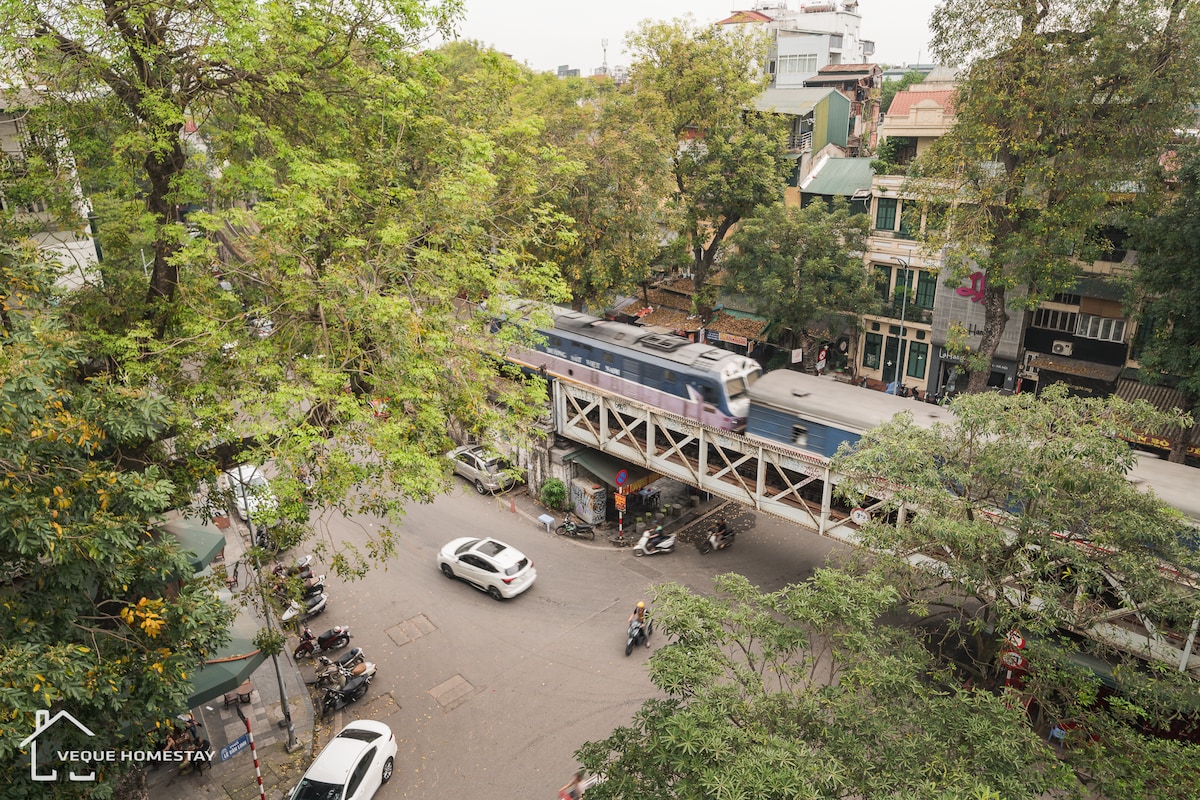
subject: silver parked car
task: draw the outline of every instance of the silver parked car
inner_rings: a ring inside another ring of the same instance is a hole
[[[508,490],[520,482],[513,473],[510,465],[501,456],[488,454],[482,446],[475,445],[460,447],[446,454],[453,464],[454,472],[469,481],[479,494]]]

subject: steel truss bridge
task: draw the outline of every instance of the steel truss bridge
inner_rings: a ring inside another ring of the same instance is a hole
[[[783,445],[701,425],[697,422],[591,387],[560,379],[551,381],[556,433],[632,464],[797,525],[809,531],[854,546],[861,546],[857,527],[874,513],[885,510],[887,499],[877,498],[857,510],[840,505],[832,489],[842,478],[830,469],[828,459]],[[1147,660],[1158,661],[1200,679],[1200,656],[1193,652],[1200,620],[1198,615],[1185,635],[1159,627],[1147,612],[1115,608],[1098,623],[1077,632]],[[946,564],[931,554],[914,553],[907,558],[912,565],[946,575]],[[1167,569],[1182,592],[1200,590],[1197,580]],[[1119,575],[1107,576],[1115,595],[1124,594]],[[902,508],[896,519],[906,517]]]

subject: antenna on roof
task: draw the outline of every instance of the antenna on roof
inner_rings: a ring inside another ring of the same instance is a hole
[[[607,74],[607,54],[608,38],[602,38],[601,41],[603,57],[602,60],[602,68],[605,74]]]

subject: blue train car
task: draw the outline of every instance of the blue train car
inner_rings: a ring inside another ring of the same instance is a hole
[[[826,377],[819,377],[789,370],[777,370],[761,376],[749,389],[750,407],[745,431],[747,435],[782,443],[826,457],[832,456],[843,442],[855,444],[866,431],[883,423],[902,411],[910,411],[917,423],[928,427],[937,422],[953,423],[952,412],[942,407],[854,386]]]

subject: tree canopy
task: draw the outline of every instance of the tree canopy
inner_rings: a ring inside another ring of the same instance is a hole
[[[1196,313],[1196,298],[1200,296],[1200,151],[1190,147],[1180,153],[1179,174],[1169,176],[1178,186],[1170,203],[1135,226],[1133,242],[1139,254],[1138,269],[1129,284],[1134,298],[1133,311],[1147,331],[1140,338],[1142,345],[1137,357],[1141,367],[1148,376],[1159,374],[1179,380],[1177,386],[1186,399],[1185,411],[1193,408],[1200,395],[1200,320]],[[1172,460],[1183,461],[1188,431],[1181,430],[1172,447]]]
[[[834,460],[835,468],[850,478],[840,486],[861,503],[860,491],[885,498],[859,533],[911,610],[941,639],[947,652],[987,683],[1006,678],[1008,667],[997,657],[1011,646],[1009,631],[1038,644],[1026,654],[1030,676],[1017,686],[1036,726],[1069,719],[1094,736],[1078,735],[1072,763],[1103,796],[1131,796],[1119,787],[1139,786],[1138,796],[1179,797],[1171,773],[1181,769],[1193,775],[1194,748],[1171,742],[1148,744],[1142,734],[1198,725],[1194,679],[1176,672],[1180,652],[1171,642],[1181,640],[1200,611],[1200,599],[1185,577],[1200,572],[1200,563],[1180,514],[1151,493],[1139,490],[1126,477],[1136,456],[1120,436],[1162,425],[1169,418],[1142,404],[1067,396],[1064,387],[1054,386],[1035,396],[987,393],[961,396],[951,403],[957,422],[929,430],[914,425],[906,413],[872,431]],[[1081,663],[1112,663],[1112,676],[1081,667]],[[1101,702],[1102,679],[1111,681],[1116,695]],[[1097,661],[1081,662],[1076,653],[1091,654]]]
[[[1094,259],[1103,245],[1101,230],[1112,194],[1147,179],[1174,130],[1185,121],[1196,100],[1194,76],[1200,63],[1200,19],[1196,3],[1183,0],[1127,0],[1101,4],[1080,0],[1029,0],[983,5],[973,0],[944,0],[933,14],[934,51],[941,63],[962,67],[954,101],[955,125],[919,158],[908,172],[915,190],[934,204],[951,200],[944,225],[929,238],[930,250],[945,248],[945,261],[954,280],[981,268],[986,274],[984,297],[985,322],[971,367],[970,391],[982,391],[990,373],[987,367],[999,343],[1010,305],[1029,308],[1076,283],[1080,263]]]
[[[657,587],[653,612],[655,631],[670,638],[649,660],[652,680],[665,696],[646,702],[630,724],[603,741],[586,743],[578,754],[586,769],[606,779],[588,792],[589,798],[790,798],[918,797],[929,798],[1036,798],[1051,790],[1069,791],[1074,780],[1022,721],[1022,710],[987,692],[961,688],[951,674],[938,668],[912,632],[883,622],[898,598],[879,577],[819,569],[811,580],[764,595],[739,574],[717,576],[715,597],[700,596],[673,582]]]
[[[830,207],[817,201],[803,208],[778,205],[757,208],[753,216],[744,220],[731,238],[734,250],[724,261],[736,288],[751,299],[757,313],[791,330],[804,349],[806,364],[812,367],[817,359],[818,341],[838,334],[875,300],[861,262],[870,223],[865,215],[852,213],[843,201]]]
[[[754,110],[754,100],[767,85],[763,68],[766,40],[719,30],[717,26],[699,26],[689,17],[669,23],[646,22],[627,39],[631,54],[630,79],[639,100],[639,109],[655,127],[660,148],[669,155],[671,190],[668,201],[677,234],[685,241],[690,256],[686,268],[692,272],[697,309],[706,318],[711,312],[714,292],[707,282],[726,235],[757,207],[783,201],[785,181],[794,164],[785,157],[786,124],[781,116]]]

